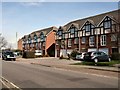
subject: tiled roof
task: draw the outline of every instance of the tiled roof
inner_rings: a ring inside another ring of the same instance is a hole
[[[96,26],[97,26],[107,14],[108,17],[109,15],[111,19],[112,18],[114,20],[118,20],[118,15],[119,17],[118,12],[119,11],[120,11],[120,9],[118,10],[113,11],[101,14],[89,17],[77,20],[70,22],[67,24],[62,27],[65,27],[66,29],[67,30],[71,25],[72,24],[76,25],[74,24],[79,25],[79,28],[83,26],[83,24],[87,21],[89,21]],[[78,26],[77,25],[77,27],[78,27]]]

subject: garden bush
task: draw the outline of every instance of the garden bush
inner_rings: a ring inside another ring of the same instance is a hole
[[[111,59],[114,60],[120,60],[120,53],[115,53],[111,54]]]
[[[74,50],[73,50],[70,55],[71,58],[74,59],[75,59],[75,58],[78,53],[78,51]]]
[[[25,51],[27,52],[23,52],[23,58],[35,58],[35,56],[34,52],[30,51]]]

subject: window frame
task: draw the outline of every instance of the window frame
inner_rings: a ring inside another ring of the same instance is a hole
[[[74,44],[77,44],[75,45],[79,44],[79,38],[74,38]]]
[[[72,39],[68,39],[68,45],[67,43],[68,47],[72,47]]]
[[[85,44],[86,42],[86,37],[82,37],[81,40],[81,44]]]
[[[105,35],[101,35],[100,38],[100,45],[102,46],[106,46],[107,45],[107,41],[105,40],[107,40],[107,36]]]
[[[41,32],[40,35],[40,40],[41,42],[45,41],[45,36],[43,32]]]
[[[89,46],[95,46],[95,36],[90,36],[89,39]]]

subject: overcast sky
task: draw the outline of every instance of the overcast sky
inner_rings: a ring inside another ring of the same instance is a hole
[[[60,25],[64,25],[71,21],[87,17],[92,16],[103,13],[111,11],[118,9],[118,2],[2,2],[2,11],[0,10],[2,13],[2,34],[8,41],[8,42],[12,44],[15,49],[16,47],[16,31],[18,34],[18,39],[24,36],[25,35],[30,33],[38,29],[46,28],[51,26],[55,26],[59,27]]]

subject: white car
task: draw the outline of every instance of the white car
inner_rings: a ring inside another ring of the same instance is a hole
[[[84,56],[85,52],[83,52],[76,55],[76,60],[83,60],[84,58]]]
[[[35,56],[41,56],[42,54],[43,53],[39,50],[35,50]]]

